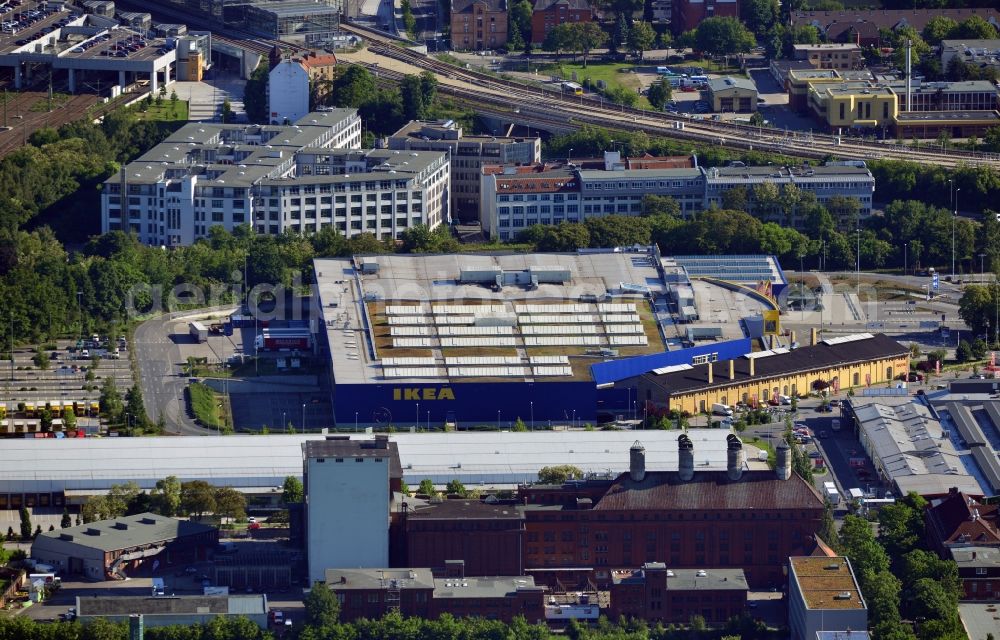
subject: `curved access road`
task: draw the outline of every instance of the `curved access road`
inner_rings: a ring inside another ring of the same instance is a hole
[[[183,360],[180,347],[171,336],[178,333],[177,325],[185,318],[194,317],[235,308],[230,305],[170,313],[147,321],[137,328],[134,334],[133,343],[147,415],[154,423],[163,417],[166,433],[178,435],[216,435],[216,432],[198,426],[188,414],[184,391],[188,381],[183,374]]]

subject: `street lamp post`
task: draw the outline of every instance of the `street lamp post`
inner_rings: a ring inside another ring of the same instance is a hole
[[[499,408],[497,411],[497,428],[499,431],[500,427],[500,419],[501,411]]]
[[[904,276],[906,276],[908,271],[907,267],[908,265],[908,243],[904,243]]]
[[[981,262],[981,275],[980,282],[985,283],[984,267],[984,263],[985,253],[980,253],[979,255]]]
[[[573,148],[569,148],[568,150],[567,157],[567,165],[571,164],[571,155],[574,150]]]
[[[961,188],[956,188],[954,195],[954,205],[952,221],[952,258],[951,273],[953,281],[955,277],[956,248],[955,250],[956,238],[956,220],[958,212],[958,196]]]
[[[283,433],[287,428],[286,412],[283,411],[282,416],[282,422],[281,429]]]
[[[416,428],[419,429],[420,424],[419,426],[420,411],[419,402],[417,402],[416,405]]]
[[[860,225],[858,225],[857,230],[857,253],[856,258],[857,280],[857,295],[860,301],[860,234]]]
[[[533,432],[535,426],[533,408],[533,401],[530,401],[530,409],[531,429]]]
[[[306,430],[305,413],[306,407],[306,403],[302,403],[302,428],[303,434]]]
[[[355,415],[355,433],[357,433],[359,429],[358,424],[358,413],[356,410]]]

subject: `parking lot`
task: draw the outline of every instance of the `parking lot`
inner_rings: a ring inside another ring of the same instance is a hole
[[[123,392],[133,385],[127,351],[119,351],[117,358],[97,356],[97,349],[77,349],[75,341],[63,340],[47,345],[56,347],[44,350],[48,358],[47,368],[42,368],[33,360],[37,356],[34,348],[25,347],[14,349],[13,360],[0,361],[0,375],[3,379],[0,385],[0,402],[6,403],[7,420],[4,426],[14,426],[21,422],[22,432],[33,422],[38,422],[40,412],[48,402],[55,409],[58,402],[60,410],[68,403],[76,402],[88,406],[99,399],[101,386],[108,377],[113,378],[119,390]],[[84,417],[79,407],[77,413],[79,426],[97,426],[96,415]],[[28,412],[30,405],[34,405],[35,413]]]

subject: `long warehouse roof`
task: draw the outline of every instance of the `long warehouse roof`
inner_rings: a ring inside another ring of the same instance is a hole
[[[4,440],[0,450],[0,493],[39,492],[70,490],[98,490],[131,480],[150,490],[157,480],[172,475],[184,481],[197,479],[238,488],[280,487],[285,477],[302,475],[302,442],[324,438],[320,435],[241,436],[211,437],[46,439]],[[458,477],[465,483],[511,484],[534,480],[542,466],[573,464],[585,472],[617,474],[628,469],[630,445],[638,439],[646,449],[646,469],[668,471],[677,469],[677,431],[573,431],[446,433],[403,433],[390,436],[397,443],[405,481],[415,484],[426,477],[439,484]],[[726,469],[726,429],[694,429],[687,431],[694,443],[696,469],[716,471]],[[357,433],[352,438],[371,438]]]

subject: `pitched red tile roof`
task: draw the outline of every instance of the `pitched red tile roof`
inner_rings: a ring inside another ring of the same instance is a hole
[[[960,541],[974,544],[993,545],[1000,545],[1000,531],[997,526],[1000,522],[1000,506],[981,504],[961,492],[955,492],[946,497],[940,503],[928,509],[927,518],[932,533],[943,545]]]
[[[795,474],[788,480],[780,480],[773,471],[747,471],[739,481],[731,481],[725,472],[696,472],[692,481],[682,481],[676,472],[648,472],[642,482],[634,482],[628,473],[620,475],[593,509],[602,511],[685,510],[697,511],[771,509],[821,509],[824,505],[823,499],[815,489]]]
[[[864,40],[878,38],[880,29],[895,29],[904,26],[912,26],[917,32],[921,32],[928,22],[936,16],[943,16],[961,22],[973,16],[979,16],[996,26],[1000,24],[1000,13],[990,8],[961,8],[957,9],[940,9],[858,10],[848,9],[832,11],[796,11],[791,14],[792,24],[814,24],[824,31],[829,40],[836,41],[842,40],[849,29],[854,28]]]

